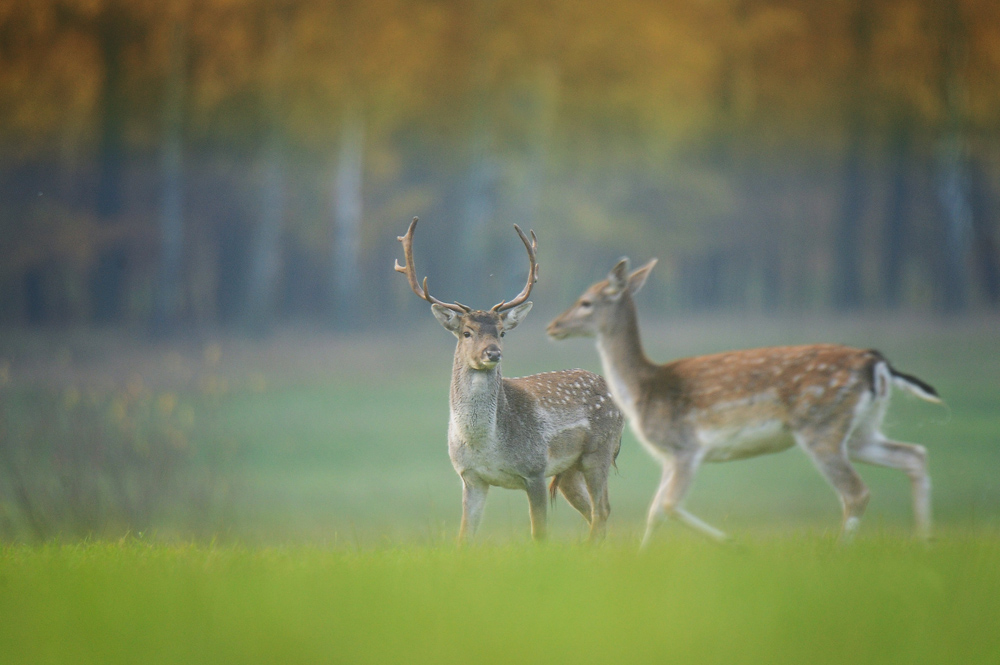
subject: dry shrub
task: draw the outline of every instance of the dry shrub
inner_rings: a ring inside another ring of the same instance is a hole
[[[175,393],[148,391],[136,377],[123,388],[108,392],[70,388],[62,392],[42,389],[12,392],[0,388],[0,535],[6,540],[36,540],[113,537],[161,528],[197,535],[212,531],[228,486],[218,478],[222,458],[210,451],[198,451],[192,440],[196,420],[194,404],[186,403]]]

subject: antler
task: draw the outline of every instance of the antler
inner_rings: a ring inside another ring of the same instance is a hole
[[[530,244],[527,237],[516,223],[514,227],[525,247],[527,251],[529,259],[529,272],[526,285],[522,291],[511,301],[502,301],[491,308],[491,311],[498,312],[505,311],[521,304],[528,298],[532,289],[538,278],[538,265],[535,260],[537,245],[537,240],[533,231],[530,231],[531,237]]]
[[[404,273],[408,280],[410,286],[416,295],[429,302],[460,313],[469,313],[472,309],[460,303],[446,303],[437,299],[430,295],[427,289],[427,276],[423,280],[422,288],[417,280],[412,255],[412,248],[413,234],[418,221],[418,217],[414,217],[405,236],[396,237],[403,244],[405,266],[401,266],[396,259],[394,268],[397,272]]]

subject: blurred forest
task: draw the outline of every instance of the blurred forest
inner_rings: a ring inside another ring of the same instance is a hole
[[[162,333],[222,325],[264,330],[274,321],[305,320],[336,328],[373,328],[400,314],[427,314],[392,267],[410,217],[424,218],[416,240],[417,269],[438,297],[485,306],[519,291],[527,265],[511,224],[536,229],[548,307],[559,308],[621,255],[662,260],[650,297],[664,311],[847,311],[885,309],[949,313],[1000,307],[1000,4],[993,0],[540,0],[536,2],[385,0],[0,0],[0,325],[127,324]]]

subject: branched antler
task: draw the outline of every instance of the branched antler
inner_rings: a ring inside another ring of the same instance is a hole
[[[446,303],[435,298],[429,294],[427,287],[427,276],[423,280],[422,287],[417,280],[412,253],[413,234],[418,222],[418,217],[414,217],[405,235],[396,237],[403,244],[405,265],[401,266],[396,259],[394,269],[398,272],[405,274],[411,288],[416,295],[429,302],[460,313],[470,313],[471,308],[460,303]]]
[[[417,280],[412,253],[413,234],[418,222],[418,217],[414,217],[405,235],[396,238],[403,244],[405,265],[400,265],[397,260],[394,267],[396,271],[405,274],[411,288],[416,295],[427,301],[460,313],[470,313],[471,308],[458,302],[448,303],[441,301],[430,295],[427,286],[427,277],[424,278],[422,284]],[[524,288],[512,301],[503,301],[492,307],[490,311],[501,312],[511,309],[525,302],[529,296],[534,285],[538,279],[538,265],[535,260],[537,247],[537,239],[533,231],[530,231],[531,239],[529,239],[516,223],[514,227],[527,251],[529,260],[529,272],[527,282]]]
[[[514,227],[525,247],[527,251],[529,260],[529,271],[526,285],[518,295],[511,301],[502,301],[491,308],[491,311],[500,312],[508,310],[521,304],[527,300],[534,285],[538,279],[538,265],[535,260],[537,247],[537,240],[533,231],[530,231],[531,237],[531,242],[516,223]]]

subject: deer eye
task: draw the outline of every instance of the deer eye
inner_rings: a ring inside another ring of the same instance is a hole
[[[467,331],[466,330],[463,334],[463,335],[465,338],[469,338],[472,336],[471,332]]]
[[[582,300],[580,303],[580,307],[583,308],[589,308],[592,306],[592,302],[589,300]]]
[[[505,335],[505,332],[501,331],[503,332],[500,332],[500,336],[502,339]]]

